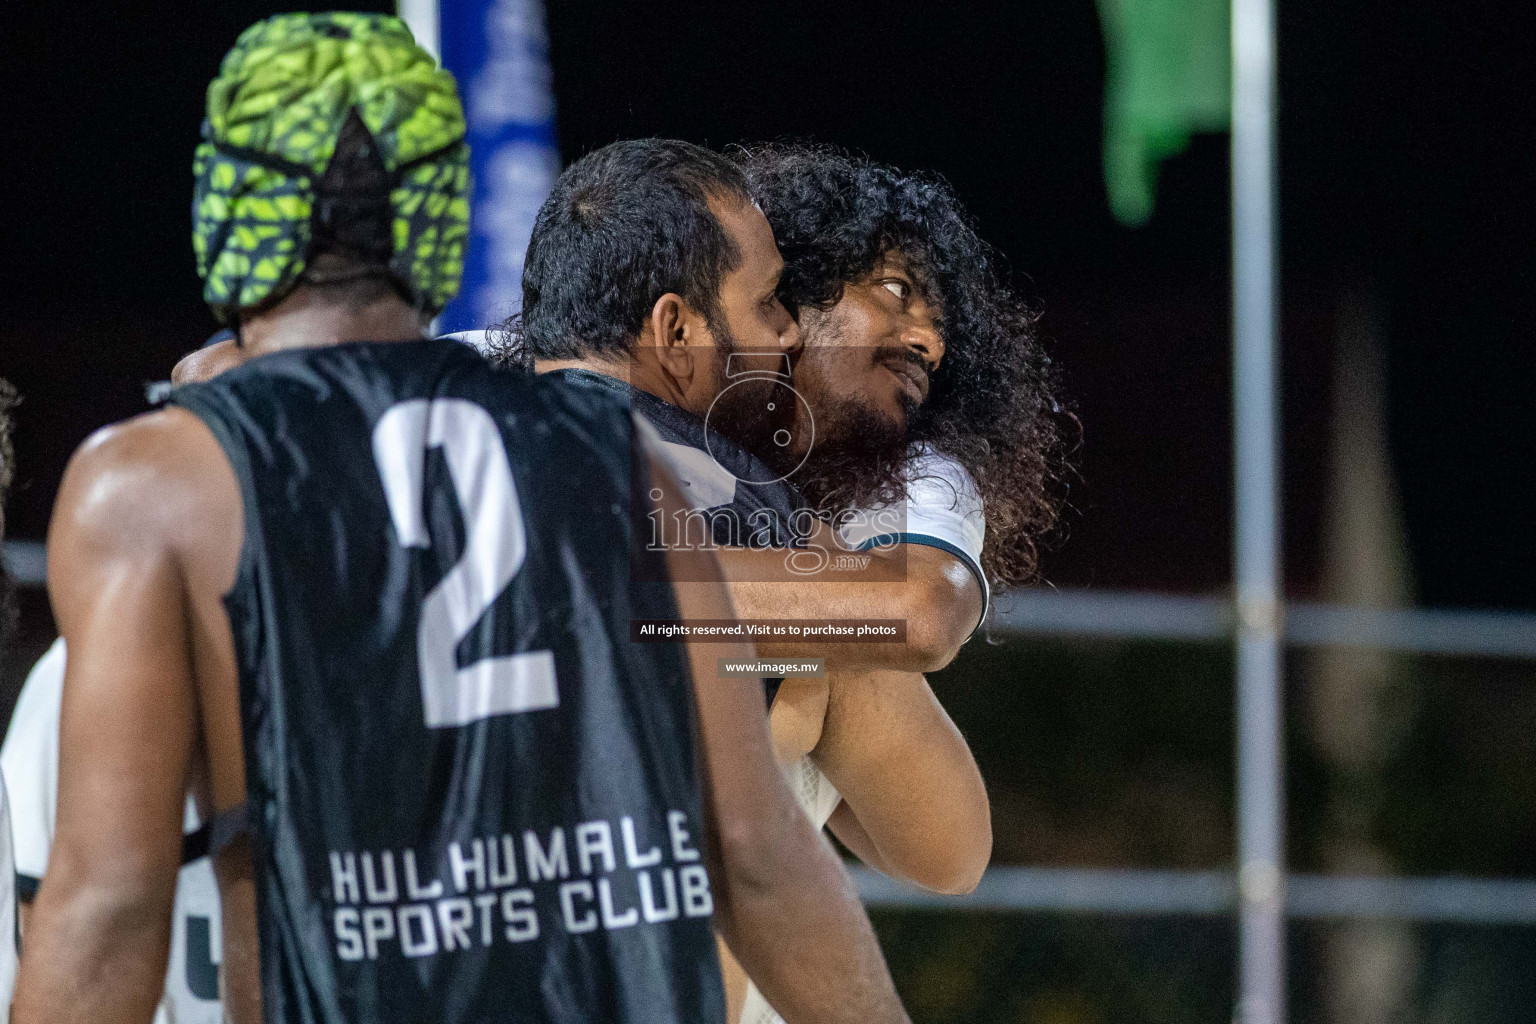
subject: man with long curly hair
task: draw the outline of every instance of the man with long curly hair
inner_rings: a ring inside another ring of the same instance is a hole
[[[926,398],[907,407],[906,441],[930,447],[964,466],[981,492],[988,530],[981,561],[992,584],[1009,587],[1032,581],[1037,568],[1038,545],[1058,521],[1064,422],[1053,366],[1034,330],[1035,311],[1001,281],[998,255],[981,237],[950,186],[939,175],[905,172],[830,147],[780,144],[741,151],[737,156],[786,262],[779,294],[806,333],[806,349],[861,348],[864,356],[881,357],[887,350],[873,333],[854,338],[845,328],[861,296],[881,288],[911,309],[924,308],[941,338],[944,353],[926,376]],[[793,480],[811,504],[829,507],[879,500],[884,480],[877,472],[855,479],[828,463],[824,444]],[[806,357],[796,366],[796,389],[815,404],[850,400],[859,394],[860,382],[843,378],[818,382],[808,376],[816,361]]]
[[[906,173],[832,148],[777,144],[737,155],[786,263],[779,296],[801,325],[805,347],[795,366],[794,385],[815,415],[816,448],[792,478],[805,499],[823,512],[901,507],[905,513],[902,540],[947,548],[983,588],[1027,583],[1036,571],[1037,543],[1057,519],[1061,416],[1050,365],[1034,332],[1032,312],[1000,281],[995,259],[948,185],[936,176]],[[935,891],[960,893],[974,887],[991,854],[990,813],[983,783],[967,745],[919,672],[891,670],[831,672],[823,679],[787,679],[777,694],[771,719],[779,756],[789,762],[808,812],[871,866]],[[748,989],[741,1024],[761,1024],[778,1019],[764,999]],[[803,454],[790,445],[779,458],[790,466]],[[846,540],[875,541],[868,527]],[[810,435],[803,423],[793,433],[799,439]]]

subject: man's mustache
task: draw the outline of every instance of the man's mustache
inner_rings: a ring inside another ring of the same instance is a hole
[[[919,353],[904,346],[900,348],[889,348],[875,355],[876,364],[891,366],[899,372],[912,377],[926,400],[931,391],[932,381],[932,371],[926,359]],[[793,364],[789,385],[794,388],[801,363],[809,353],[809,349]],[[815,404],[807,395],[807,401],[814,413]]]
[[[909,377],[917,388],[922,397],[920,401],[914,402],[904,397],[903,402],[912,409],[925,403],[931,391],[931,371],[924,357],[915,351],[903,348],[898,356],[895,352],[884,362],[899,364],[897,372]]]

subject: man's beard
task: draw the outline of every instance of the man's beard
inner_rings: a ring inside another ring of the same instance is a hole
[[[776,469],[775,453],[783,449],[774,440],[781,426],[785,409],[792,414],[797,403],[791,385],[781,376],[752,374],[734,382],[726,375],[731,371],[730,356],[739,352],[735,340],[723,324],[715,328],[715,371],[722,388],[707,416],[707,429],[723,435],[759,457],[763,462]],[[737,377],[743,377],[742,366],[735,368]]]
[[[778,449],[766,460],[776,470],[789,474],[789,480],[818,514],[833,515],[853,507],[866,508],[895,501],[904,492],[904,471],[909,447],[904,425],[857,401],[823,398],[812,405],[816,416],[814,444],[808,454]],[[803,457],[804,465],[795,468]]]
[[[708,428],[740,444],[795,487],[813,510],[830,516],[853,507],[867,508],[897,500],[904,492],[904,472],[908,454],[906,425],[857,400],[797,394],[796,389],[780,376],[754,375],[733,383],[727,376],[731,355],[738,352],[735,340],[723,323],[713,327],[717,376],[723,387],[708,416]],[[910,420],[917,405],[903,398],[905,418]],[[809,452],[804,444],[785,439],[812,437]],[[809,411],[815,422],[804,419]]]

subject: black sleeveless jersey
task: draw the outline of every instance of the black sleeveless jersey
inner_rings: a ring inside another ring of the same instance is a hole
[[[786,547],[798,541],[796,529],[804,530],[809,523],[798,518],[808,508],[799,492],[780,475],[769,470],[756,456],[733,440],[716,433],[706,442],[706,425],[700,418],[624,381],[586,369],[566,368],[547,374],[589,392],[607,393],[626,401],[656,429],[672,468],[685,487],[701,486],[712,476],[717,494],[702,509],[716,543],[726,546]],[[783,677],[764,677],[765,699],[771,710]]]
[[[226,600],[238,658],[266,1020],[286,1024],[724,1021],[723,997],[714,947],[691,704],[683,652],[675,645],[629,643],[629,619],[676,617],[669,588],[629,583],[666,578],[629,544],[646,485],[632,465],[630,410],[615,397],[492,367],[455,341],[344,345],[270,355],[172,395],[216,434],[244,492],[245,542],[236,584]]]
[[[585,391],[607,393],[628,401],[634,410],[655,427],[673,467],[686,488],[704,484],[703,477],[710,477],[715,493],[702,508],[716,543],[727,546],[754,547],[785,547],[797,541],[796,529],[808,529],[806,504],[796,489],[780,474],[768,469],[756,456],[736,442],[716,432],[706,441],[707,427],[702,419],[622,380],[582,368],[564,368],[547,374]]]

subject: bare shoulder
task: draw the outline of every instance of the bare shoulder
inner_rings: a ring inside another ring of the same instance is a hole
[[[199,418],[183,409],[172,407],[147,413],[97,431],[82,444],[71,459],[60,488],[50,532],[50,546],[60,556],[97,553],[113,550],[135,551],[148,557],[204,542],[207,525],[239,512],[238,486],[217,441]]]
[[[175,520],[182,504],[207,501],[210,489],[216,489],[219,468],[229,473],[218,443],[204,424],[194,415],[178,407],[168,407],[97,430],[75,452],[66,471],[58,499],[61,510],[67,510],[81,526],[103,521],[119,534],[131,529],[152,527],[158,520]]]
[[[103,459],[142,462],[146,465],[165,460],[161,456],[174,455],[178,458],[196,454],[199,448],[208,447],[211,453],[217,454],[219,448],[211,433],[196,415],[175,405],[144,413],[99,429],[84,441],[74,455],[74,461]]]

